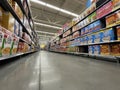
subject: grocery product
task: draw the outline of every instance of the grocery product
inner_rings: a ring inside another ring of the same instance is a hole
[[[95,36],[94,43],[98,43],[102,42],[103,34],[103,32],[97,32],[99,33],[95,33]]]
[[[11,32],[10,32],[7,30],[3,28],[4,36],[3,45],[2,52],[2,56],[7,56],[11,54],[11,53],[10,50],[11,52],[12,42],[13,38]]]
[[[91,14],[90,16],[90,20],[92,23],[95,19],[96,21],[97,15],[96,17],[96,12],[95,12]]]
[[[86,27],[85,28],[84,34],[87,34],[89,31],[89,27],[88,26]]]
[[[120,44],[112,44],[110,45],[111,49],[111,55],[118,56],[120,55]]]
[[[104,31],[102,40],[103,42],[107,42],[110,41],[115,40],[115,36],[114,31],[111,27],[110,29]]]
[[[3,43],[4,37],[4,33],[2,31],[2,27],[0,27],[0,56],[2,56],[2,48],[4,47],[3,45],[4,41]]]
[[[89,44],[94,43],[95,37],[95,35],[93,34],[89,35],[88,36],[88,42]]]
[[[96,45],[92,46],[94,47],[94,54],[99,55],[100,53],[100,45]]]
[[[110,45],[108,44],[103,44],[105,45],[100,45],[101,53],[101,55],[110,55]]]
[[[115,13],[112,14],[106,17],[106,25],[107,27],[114,26],[116,22],[116,17]]]
[[[0,27],[2,24],[2,8],[0,6]]]
[[[77,33],[76,31],[73,35],[73,38],[76,38],[80,36],[80,34],[78,30]]]
[[[81,35],[84,35],[85,33],[85,28],[82,28],[81,31]]]
[[[18,45],[19,39],[16,35],[13,35],[13,47],[11,47],[11,53],[12,55],[17,54]]]
[[[14,19],[12,15],[10,15],[12,14],[3,10],[2,22],[2,26],[8,30],[12,32],[14,32]]]
[[[118,26],[117,29],[117,40],[120,40],[120,26]]]
[[[88,26],[89,30],[89,32],[92,32],[94,28],[94,24],[93,23]]]
[[[93,23],[93,31],[92,29],[93,32],[96,31],[100,30],[102,28],[102,24],[100,20],[99,20]]]
[[[120,24],[120,10],[115,13],[116,17],[115,15],[116,19],[114,20],[116,20],[116,24]]]
[[[94,54],[94,47],[92,46],[88,46],[88,51],[90,55],[93,54]]]
[[[112,0],[113,2],[114,9],[116,9],[120,8],[120,0]]]
[[[106,15],[112,11],[113,7],[112,1],[109,2],[103,6],[99,9],[97,11],[97,19],[98,19]],[[101,0],[99,0],[99,1],[100,1]],[[104,2],[104,1],[103,0],[103,2]]]

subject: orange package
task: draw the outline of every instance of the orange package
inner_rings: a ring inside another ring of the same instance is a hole
[[[101,51],[101,55],[110,55],[110,45],[106,44],[104,45],[100,45]]]
[[[117,28],[117,40],[120,40],[120,26],[118,27]]]
[[[111,44],[111,55],[115,55],[116,56],[120,55],[120,44]]]
[[[113,0],[113,3],[114,9],[118,9],[120,6],[120,0]]]

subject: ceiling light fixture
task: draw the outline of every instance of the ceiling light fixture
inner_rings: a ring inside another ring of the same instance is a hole
[[[79,15],[71,12],[67,10],[60,8],[55,6],[42,1],[38,0],[30,0],[33,2],[47,7],[61,12],[65,13],[69,15],[71,15],[75,17],[78,17]]]
[[[58,29],[63,29],[59,27],[46,24],[40,23],[35,22],[36,25],[38,25],[51,28]]]
[[[37,33],[49,34],[53,35],[57,34],[55,33],[48,32],[40,31],[36,30]]]

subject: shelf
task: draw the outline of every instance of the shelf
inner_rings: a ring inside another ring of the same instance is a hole
[[[72,33],[72,34],[82,29],[95,22],[98,20],[99,20],[107,16],[108,16],[113,13],[119,10],[120,10],[120,8],[114,10],[113,11],[106,15],[100,18],[93,21],[79,29],[73,32]]]
[[[27,52],[27,53],[19,53],[20,54],[10,55],[10,56],[6,56],[6,57],[0,57],[0,61],[2,61],[2,60],[10,59],[10,58],[18,57],[18,56],[26,55],[27,54],[33,53],[33,51]],[[34,52],[36,52],[34,51]]]
[[[74,26],[78,24],[82,21],[84,20],[90,15],[96,11],[104,5],[111,1],[112,0],[108,0],[106,1],[101,5],[92,12],[86,16],[78,22],[72,26],[67,30],[64,32],[63,33],[63,34]],[[84,12],[86,10],[85,8]],[[97,21],[97,20],[96,19],[96,21]],[[78,31],[78,30],[77,29],[77,31]]]
[[[8,11],[11,12],[11,13],[14,17],[21,25],[23,28],[23,32],[26,32],[30,37],[32,40],[32,37],[27,30],[17,15],[11,6],[7,1],[8,0],[2,0],[1,2],[0,0],[0,4],[1,4],[6,8],[7,8]]]

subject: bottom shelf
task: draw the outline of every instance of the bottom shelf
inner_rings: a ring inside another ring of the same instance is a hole
[[[17,54],[4,57],[0,57],[0,61],[3,60],[4,60],[16,57],[28,54],[36,52],[37,51],[31,51],[29,52],[23,53],[19,53]]]
[[[55,51],[51,50],[51,52],[61,53],[66,54],[75,55],[79,56],[83,56],[96,59],[101,59],[107,61],[117,61],[115,62],[120,63],[120,56],[116,56],[106,55],[98,55],[92,54],[90,55],[89,53],[85,53],[73,52],[69,52]]]

